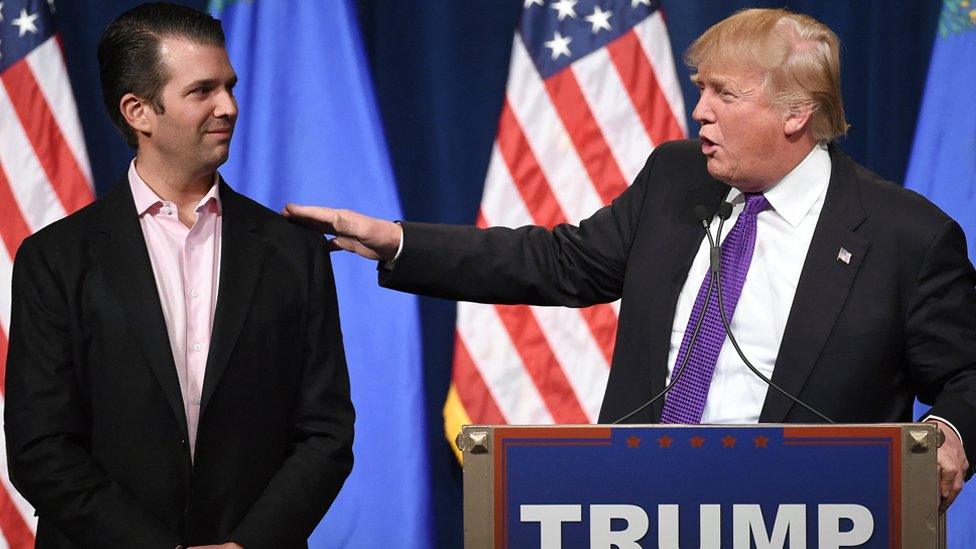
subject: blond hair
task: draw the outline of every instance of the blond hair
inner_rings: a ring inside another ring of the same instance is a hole
[[[833,141],[846,133],[848,126],[843,110],[840,82],[839,40],[835,33],[814,18],[780,9],[747,9],[738,12],[710,28],[691,45],[685,55],[685,62],[696,72],[705,67],[737,66],[746,63],[762,72],[764,88],[771,98],[772,103],[789,111],[805,108],[812,109],[812,129],[814,137],[821,142]]]

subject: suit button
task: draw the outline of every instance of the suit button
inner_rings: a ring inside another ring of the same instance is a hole
[[[178,441],[178,445],[181,446],[185,446],[186,443],[185,439],[181,439]]]

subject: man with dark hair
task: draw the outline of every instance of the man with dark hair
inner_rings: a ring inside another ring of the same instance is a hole
[[[303,547],[351,471],[353,417],[330,260],[322,236],[292,224],[232,190],[215,171],[226,159],[238,111],[232,90],[237,79],[226,54],[220,22],[193,9],[167,4],[148,4],[124,13],[107,28],[98,47],[104,98],[112,120],[137,151],[126,176],[109,195],[25,240],[15,259],[10,343],[6,377],[5,429],[11,480],[38,512],[37,547],[171,547],[222,543],[227,547]]]
[[[212,17],[181,6],[162,4],[145,4],[121,16],[104,31],[98,46],[98,54],[103,100],[110,118],[130,146],[135,149],[138,145],[135,132],[126,121],[123,112],[118,108],[121,98],[129,92],[145,100],[157,114],[164,114],[164,107],[161,101],[161,93],[169,77],[160,44],[162,37],[179,37],[198,45],[224,48],[225,41],[221,23]]]

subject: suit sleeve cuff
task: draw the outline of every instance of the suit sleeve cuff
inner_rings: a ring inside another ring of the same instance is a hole
[[[405,238],[401,229],[401,236],[397,251],[394,257],[391,261],[385,262],[380,263],[381,268],[390,271],[394,269],[396,261],[400,258],[403,250]],[[399,225],[401,221],[393,221]]]
[[[923,417],[921,421],[937,420],[949,426],[953,430],[960,441],[960,443],[963,443],[963,438],[959,430],[949,421],[939,416],[933,415],[928,415]],[[964,443],[962,447],[965,447]]]

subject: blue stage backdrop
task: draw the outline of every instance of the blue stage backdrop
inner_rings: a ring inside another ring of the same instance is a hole
[[[966,233],[970,260],[976,261],[976,100],[976,6],[963,0],[945,0],[935,41],[905,185],[925,195],[961,224]],[[968,486],[949,510],[949,548],[976,548],[976,491],[973,486]]]
[[[402,217],[353,8],[344,0],[326,2],[214,2],[212,9],[223,21],[230,58],[240,79],[236,92],[240,113],[228,163],[219,170],[232,187],[278,211],[288,202],[342,205],[385,218]],[[311,547],[429,547],[429,482],[426,451],[417,303],[414,297],[378,288],[374,264],[343,253],[333,255],[342,326],[356,412],[355,466],[332,509],[310,540]]]

